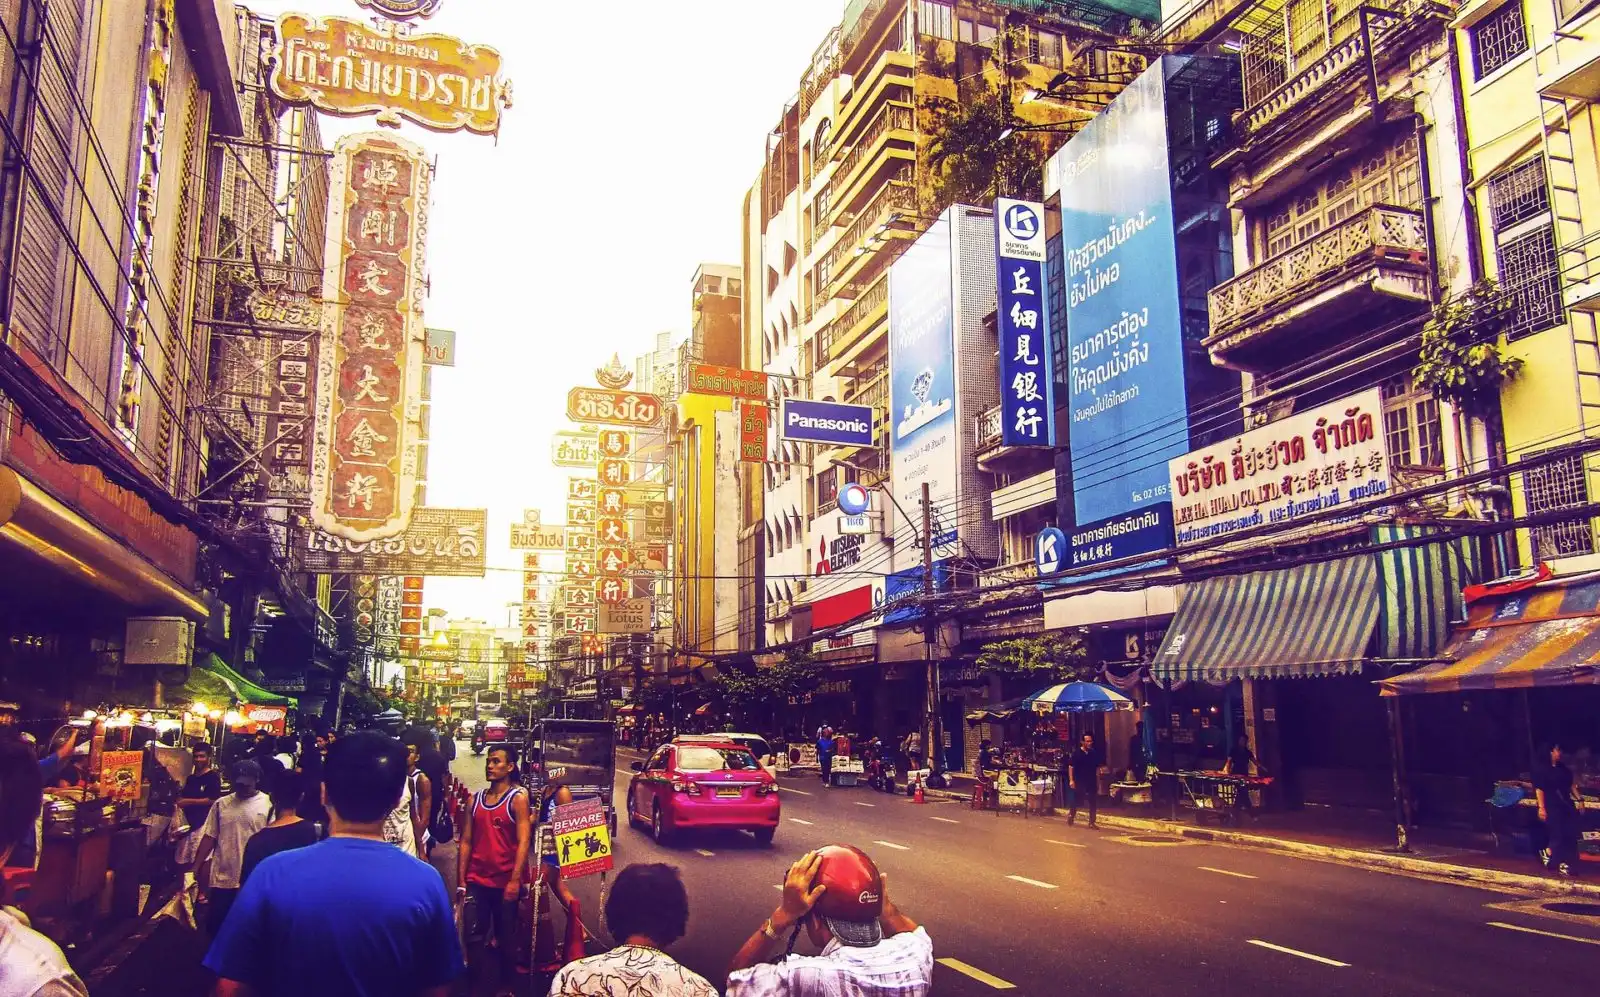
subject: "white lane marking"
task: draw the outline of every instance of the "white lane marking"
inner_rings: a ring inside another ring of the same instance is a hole
[[[940,964],[987,985],[994,989],[1004,990],[1015,989],[1014,984],[985,972],[957,959],[947,957],[935,960]]]
[[[774,884],[774,889],[781,891],[784,889],[784,885],[780,883],[781,884]]]
[[[1065,841],[1054,839],[1042,839],[1049,843],[1062,846],[1078,848],[1087,848],[1086,844]]]
[[[931,816],[930,819],[941,822],[951,824],[959,824],[960,821],[953,819],[935,816]]]
[[[715,856],[715,852],[705,849],[695,849],[696,853],[704,857],[710,858]]]
[[[813,822],[798,818],[790,818],[791,821],[798,824],[806,826],[813,826]]]
[[[1338,968],[1348,968],[1351,964],[1256,939],[1248,939],[1247,943],[1255,946],[1290,955]]]
[[[910,850],[910,846],[900,844],[884,840],[875,840],[875,844],[897,850]]]
[[[865,807],[875,807],[875,804],[867,802],[859,801],[853,801],[855,805]]]
[[[1056,885],[1016,875],[1009,875],[1005,878],[1021,883],[1044,889],[1049,889],[1053,890],[1058,888]]]
[[[1594,945],[1600,945],[1600,939],[1596,939],[1539,930],[1503,922],[1488,922],[1488,926],[1524,933]]]
[[[781,791],[803,796],[810,796],[814,795],[810,792],[781,785],[777,788]]]
[[[1226,876],[1244,879],[1254,880],[1259,878],[1254,875],[1246,874],[1219,868],[1205,866],[1201,866],[1197,868],[1202,871],[1206,871]]]

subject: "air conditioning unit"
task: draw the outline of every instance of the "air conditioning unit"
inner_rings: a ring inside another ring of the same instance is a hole
[[[195,625],[192,621],[179,617],[146,617],[128,619],[126,627],[123,661],[124,665],[189,666],[192,660],[194,647]]]

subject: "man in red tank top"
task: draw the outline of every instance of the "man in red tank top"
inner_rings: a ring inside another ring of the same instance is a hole
[[[518,898],[523,884],[531,837],[530,807],[527,793],[512,781],[516,768],[515,747],[497,744],[488,751],[485,770],[491,784],[474,797],[458,850],[458,896],[470,896],[476,913],[471,942],[473,953],[481,953],[489,925],[493,925],[500,965],[497,994],[508,994],[513,981]]]

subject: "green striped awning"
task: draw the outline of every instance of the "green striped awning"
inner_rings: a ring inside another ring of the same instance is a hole
[[[1150,668],[1157,680],[1223,682],[1238,679],[1344,674],[1359,671],[1380,617],[1378,562],[1369,554],[1282,569],[1207,579],[1185,587],[1175,617]]]
[[[1461,538],[1377,551],[1380,571],[1380,612],[1375,657],[1393,661],[1429,659],[1438,655],[1448,640],[1451,621],[1465,618],[1461,589],[1479,580],[1477,549],[1473,538]],[[1423,538],[1437,531],[1432,528],[1410,525],[1374,526],[1373,541],[1380,544]]]

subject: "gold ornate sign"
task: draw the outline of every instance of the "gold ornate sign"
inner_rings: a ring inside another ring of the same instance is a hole
[[[465,129],[482,134],[497,134],[502,107],[511,106],[511,83],[503,78],[501,53],[489,46],[470,44],[443,34],[419,33],[403,34],[395,25],[373,26],[342,18],[289,13],[278,18],[279,43],[271,83],[274,92],[289,103],[306,104],[335,115],[358,116],[376,112],[378,124],[396,128],[403,119],[442,133]]]

